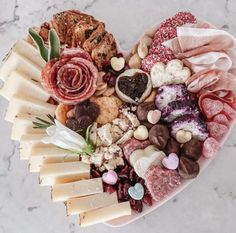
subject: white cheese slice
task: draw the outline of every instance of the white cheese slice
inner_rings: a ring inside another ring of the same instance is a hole
[[[47,91],[44,90],[40,83],[32,79],[28,76],[21,72],[17,71],[13,71],[10,75],[9,78],[4,84],[1,90],[0,91],[0,95],[1,95],[8,100],[10,100],[13,96],[14,95],[20,95],[23,90],[23,95],[26,97],[33,98],[44,101],[46,102],[49,98],[50,96]]]
[[[16,42],[17,43],[13,46],[12,50],[16,52],[26,58],[40,68],[42,68],[44,67],[46,63],[40,55],[39,50],[31,44],[25,40],[23,39],[21,39]]]
[[[89,179],[90,177],[90,165],[84,163],[80,161],[77,161],[73,162],[69,162],[50,164],[44,164],[40,170],[40,185],[44,186],[48,185],[51,186],[56,184],[60,184],[72,182],[77,181],[83,179]]]
[[[13,122],[12,130],[11,135],[11,139],[14,140],[20,141],[22,135],[27,134],[40,134],[44,133],[45,135],[45,129],[33,128],[33,124],[32,122],[36,120],[36,117],[40,117],[41,119],[48,120],[47,116],[46,115],[40,116],[41,115],[35,116],[37,115],[24,114],[20,114],[16,116]]]
[[[29,134],[25,134],[21,136],[20,141],[20,158],[21,160],[25,160],[29,159],[31,152],[31,151],[33,147],[47,147],[49,146],[41,142],[41,139],[46,136],[46,133],[37,134],[31,133]]]
[[[115,192],[111,194],[104,192],[105,193],[101,193],[83,197],[69,199],[66,203],[67,210],[67,214],[70,215],[74,215],[89,211],[95,209],[101,208],[107,206],[113,205],[118,203],[117,196],[116,192]]]
[[[80,156],[74,153],[70,153],[57,147],[53,145],[47,145],[46,147],[34,146],[32,147],[30,155],[29,164],[29,168],[30,172],[39,172],[43,164],[67,162],[78,161],[80,160]]]
[[[13,96],[10,102],[6,113],[5,120],[10,121],[8,122],[13,122],[16,116],[16,115],[20,114],[45,115],[49,114],[53,116],[54,116],[56,108],[56,106],[52,104],[47,103],[33,98],[24,97],[19,95],[15,95],[17,96]]]
[[[7,81],[12,71],[16,70],[24,73],[28,76],[37,81],[40,81],[41,79],[41,71],[42,69],[37,66],[29,60],[23,56],[19,54],[14,51],[11,51],[4,60],[0,68],[0,79],[1,79],[5,82]]]
[[[131,215],[132,212],[129,201],[121,203],[105,207],[94,210],[93,210],[80,214],[80,225],[83,227],[105,222],[108,221],[124,216]]]
[[[100,193],[104,192],[103,191],[103,186],[102,179],[100,178],[94,178],[96,179],[83,180],[75,182],[63,184],[58,184],[53,186],[52,189],[52,200],[55,202],[61,201],[65,201],[69,199],[74,197],[78,197],[90,195]]]

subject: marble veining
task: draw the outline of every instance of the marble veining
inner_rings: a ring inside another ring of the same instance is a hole
[[[211,232],[218,233],[235,233],[236,225],[235,219],[236,213],[236,187],[235,183],[236,171],[236,128],[234,128],[222,149],[207,170],[186,189],[156,211],[121,229],[112,229],[102,225],[86,228],[81,230],[78,225],[78,217],[66,217],[64,203],[52,203],[50,199],[50,188],[38,186],[38,174],[29,174],[27,161],[19,161],[18,144],[10,140],[11,124],[3,120],[6,111],[7,101],[0,99],[0,132],[1,136],[0,163],[0,233],[73,233],[77,232],[118,233],[128,232],[133,233],[149,232],[184,233],[207,233]],[[26,36],[27,30],[30,26],[36,26],[50,18],[53,13],[68,9],[77,9],[92,14],[106,23],[108,30],[114,34],[121,47],[125,49],[130,49],[134,43],[146,28],[175,13],[180,10],[188,10],[236,36],[236,0],[214,0],[209,1],[203,0],[128,0],[119,0],[115,1],[103,0],[40,0],[36,1],[28,0],[0,0],[0,59],[3,59],[6,53],[18,38]]]

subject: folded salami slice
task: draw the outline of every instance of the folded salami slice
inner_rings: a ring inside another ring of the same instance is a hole
[[[46,65],[42,71],[42,84],[45,89],[59,102],[66,104],[75,104],[83,101],[87,99],[93,95],[96,89],[96,84],[98,76],[98,71],[96,67],[95,67],[89,54],[83,50],[79,48],[72,49],[65,49],[61,54],[60,58],[49,61]]]

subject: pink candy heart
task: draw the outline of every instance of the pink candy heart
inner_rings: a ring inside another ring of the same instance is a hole
[[[165,157],[162,161],[163,166],[168,169],[173,170],[177,169],[177,168],[179,164],[179,160],[178,155],[174,153],[170,153],[168,157]]]
[[[116,184],[118,179],[118,176],[116,172],[112,170],[109,170],[109,171],[103,174],[102,178],[105,183],[112,185]]]
[[[147,115],[147,119],[149,123],[154,124],[158,123],[159,119],[160,121],[161,115],[161,111],[157,110],[150,110]]]

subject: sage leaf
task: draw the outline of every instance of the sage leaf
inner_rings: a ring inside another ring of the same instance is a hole
[[[41,56],[47,63],[48,61],[48,48],[46,47],[42,38],[34,29],[30,28],[29,29],[29,34],[34,42],[37,46],[39,50]]]
[[[60,41],[58,36],[55,30],[53,29],[52,28],[49,32],[49,47],[48,60],[55,59],[53,58],[58,58],[60,55]]]

